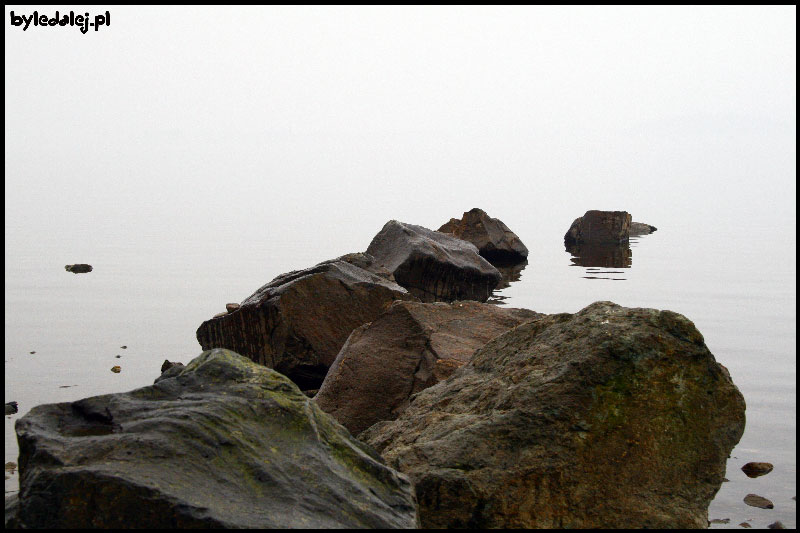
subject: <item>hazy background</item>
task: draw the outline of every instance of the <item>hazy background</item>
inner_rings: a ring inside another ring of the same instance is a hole
[[[532,251],[521,280],[501,292],[508,305],[544,312],[574,312],[597,300],[679,311],[695,322],[718,361],[727,366],[747,402],[747,429],[728,463],[727,478],[710,509],[710,516],[763,527],[777,519],[796,527],[796,309],[796,7],[316,8],[71,7],[77,13],[111,11],[111,25],[83,35],[76,27],[11,27],[9,13],[31,15],[33,8],[5,7],[5,393],[20,404],[20,414],[5,417],[6,463],[18,460],[13,422],[35,405],[127,390],[152,383],[164,359],[187,362],[201,352],[194,333],[199,324],[282,273],[367,247],[372,237],[392,218],[433,228],[475,206],[504,221]],[[589,209],[620,209],[660,229],[632,243],[632,267],[601,275],[572,265],[562,239],[572,221]],[[752,481],[738,469],[747,461],[772,461],[774,473]],[[748,508],[741,499],[751,491],[774,500],[775,510]],[[92,274],[69,275],[62,265],[80,262],[95,265]],[[18,475],[7,470],[6,492],[17,490]],[[49,16],[65,7],[36,7]]]

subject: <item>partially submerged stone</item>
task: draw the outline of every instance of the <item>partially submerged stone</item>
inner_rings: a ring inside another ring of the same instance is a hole
[[[476,350],[498,335],[526,321],[542,315],[529,310],[508,308],[468,301],[462,301],[451,303],[426,303],[398,301],[372,322],[354,330],[338,355],[315,398],[318,405],[356,435],[378,421],[394,419],[406,408],[412,395],[449,377],[455,370],[468,362]]]
[[[382,453],[390,465],[408,474],[415,483],[423,528],[647,528],[707,527],[707,507],[722,483],[728,455],[744,431],[744,401],[725,368],[716,362],[693,323],[678,313],[648,309],[627,309],[609,302],[597,302],[577,313],[549,315],[517,326],[479,349],[470,362],[445,381],[418,393],[405,411],[394,421],[377,423],[359,436]]]
[[[646,235],[654,232],[658,229],[656,227],[648,224],[632,221],[630,226],[629,235],[632,236]]]
[[[751,493],[746,496],[743,500],[747,505],[764,509],[774,509],[774,504],[770,500],[761,496]]]
[[[496,218],[489,217],[487,213],[477,207],[472,210],[465,212],[460,220],[454,218],[440,227],[437,231],[450,234],[458,238],[469,242],[477,247],[480,255],[496,266],[501,265],[505,266],[525,262],[529,253],[527,248],[515,233],[510,230],[503,222]]]
[[[73,264],[71,265],[65,265],[65,270],[76,274],[79,273],[87,273],[92,271],[93,267],[88,264]]]
[[[564,237],[565,245],[586,243],[601,244],[615,244],[624,243],[629,240],[631,220],[631,215],[625,211],[610,211],[590,210],[574,221]]]
[[[753,478],[759,477],[765,475],[769,473],[773,470],[773,464],[766,462],[750,462],[741,467],[741,469],[748,477]]]
[[[412,487],[407,479],[386,466],[373,450],[352,438],[346,430],[318,408],[288,378],[225,349],[205,352],[175,375],[159,378],[154,385],[124,393],[93,397],[75,402],[37,406],[16,423],[20,452],[20,490],[17,517],[24,528],[413,528],[418,525]],[[8,498],[5,523],[9,523]]]
[[[376,318],[396,299],[415,299],[404,288],[391,281],[343,260],[337,259],[324,262],[310,268],[281,275],[259,289],[242,303],[237,311],[217,316],[203,323],[197,330],[197,339],[204,350],[215,348],[227,348],[286,375],[303,389],[318,388],[339,351],[353,329]]]
[[[390,272],[398,284],[406,288],[422,301],[487,300],[492,291],[500,283],[501,276],[497,269],[479,255],[476,246],[463,240],[419,226],[407,224],[393,220],[386,223],[382,229],[373,239],[366,252],[375,259],[376,266]]]

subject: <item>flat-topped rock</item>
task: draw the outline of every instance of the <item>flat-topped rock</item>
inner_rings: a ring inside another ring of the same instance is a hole
[[[693,323],[677,312],[621,307],[609,302],[596,302],[577,313],[550,315],[521,324],[489,342],[447,380],[419,392],[395,421],[378,422],[359,436],[378,450],[392,467],[409,475],[415,484],[423,528],[707,528],[708,506],[723,482],[728,455],[743,434],[745,403],[725,368],[716,362]]]
[[[526,261],[529,252],[527,248],[515,233],[510,230],[503,222],[496,218],[489,217],[485,211],[474,207],[471,211],[465,212],[460,220],[454,218],[440,227],[437,231],[450,234],[460,239],[470,242],[478,248],[479,254],[495,266],[500,265],[506,266]]]
[[[287,375],[303,389],[317,389],[322,382],[329,367],[353,329],[376,318],[395,300],[415,300],[406,289],[389,280],[341,259],[333,259],[304,270],[295,271],[281,275],[259,289],[232,312],[219,315],[203,323],[197,330],[197,339],[204,350],[215,348],[227,348]]]
[[[372,322],[356,329],[350,336],[338,355],[315,398],[318,405],[336,419],[355,435],[380,420],[392,420],[406,408],[412,395],[449,377],[455,370],[468,362],[475,351],[493,338],[523,322],[543,315],[524,309],[504,308],[493,305],[469,301],[428,303],[397,301],[384,313]]]
[[[414,528],[418,526],[413,489],[406,477],[389,468],[373,450],[358,441],[313,403],[287,377],[227,350],[206,351],[176,374],[159,378],[154,385],[123,393],[35,407],[15,424],[20,447],[20,489],[18,502],[6,500],[6,524],[26,528],[130,528],[153,529],[194,528],[310,529],[333,528]]]
[[[418,226],[392,220],[374,237],[366,252],[375,259],[375,266],[390,272],[398,284],[406,288],[422,301],[486,300],[500,281],[502,275],[489,262],[478,254],[478,249],[472,244],[453,236]]]
[[[608,211],[590,210],[574,221],[564,237],[565,244],[580,244],[584,243],[601,244],[617,244],[627,242],[630,234],[631,215],[625,211]]]

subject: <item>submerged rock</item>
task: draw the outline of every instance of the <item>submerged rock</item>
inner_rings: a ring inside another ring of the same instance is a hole
[[[16,423],[20,452],[20,491],[18,518],[24,528],[413,528],[418,525],[412,487],[407,479],[386,466],[374,451],[352,438],[346,430],[318,408],[288,378],[227,350],[212,350],[191,361],[178,375],[158,378],[155,384],[128,392],[84,399],[76,402],[37,406]]]
[[[286,375],[303,389],[315,389],[319,387],[340,349],[353,329],[376,318],[393,300],[414,299],[404,288],[386,279],[343,260],[337,259],[324,262],[310,268],[281,275],[259,289],[242,303],[236,312],[223,314],[204,322],[197,330],[197,339],[204,350],[215,348],[227,348]]]
[[[478,249],[472,244],[449,235],[418,226],[392,220],[387,223],[373,239],[366,252],[375,259],[375,265],[390,272],[398,284],[404,287],[421,300],[430,302],[435,301],[471,300],[486,301],[501,279],[499,271],[478,254]]]
[[[406,408],[412,395],[447,378],[458,368],[467,363],[475,351],[493,338],[523,322],[543,315],[524,309],[503,308],[478,302],[430,303],[405,302],[398,301],[372,322],[354,330],[338,355],[315,398],[318,405],[356,435],[378,421],[393,419]]]
[[[707,507],[721,485],[728,455],[744,431],[744,401],[725,368],[716,362],[692,322],[675,312],[624,308],[609,302],[597,302],[577,313],[549,315],[517,326],[478,349],[471,361],[445,381],[418,393],[396,421],[376,423],[359,436],[380,451],[390,465],[408,474],[415,483],[423,528],[640,528],[707,527]]]
[[[624,243],[629,240],[631,220],[631,215],[625,211],[608,211],[590,210],[574,221],[564,237],[565,245],[586,243],[601,244],[615,244]]]
[[[771,463],[763,462],[750,462],[741,467],[741,469],[748,477],[753,478],[759,477],[765,475],[769,473],[773,470],[773,466]]]
[[[65,265],[65,270],[69,272],[76,273],[87,273],[92,271],[93,267],[88,264],[74,264],[72,265]]]
[[[747,505],[760,508],[767,509],[774,509],[774,504],[770,500],[761,496],[754,494],[748,494],[743,500]]]
[[[439,232],[451,234],[458,238],[469,242],[477,247],[480,255],[496,266],[500,265],[506,266],[526,261],[529,252],[517,235],[513,232],[499,219],[490,217],[482,210],[474,207],[471,211],[465,212],[460,220],[454,218],[439,228]]]

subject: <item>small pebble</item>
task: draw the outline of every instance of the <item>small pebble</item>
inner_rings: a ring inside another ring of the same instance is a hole
[[[116,355],[115,358],[121,358],[121,355]]]
[[[32,352],[28,352],[31,354],[36,354],[36,351],[30,351]]]
[[[773,509],[774,505],[771,501],[763,497],[759,496],[755,494],[749,494],[744,498],[744,502],[748,505],[755,507],[766,509]]]
[[[777,521],[767,526],[767,528],[772,529],[785,529],[785,526],[779,521]]]
[[[765,475],[769,473],[773,470],[773,464],[766,462],[750,462],[741,467],[741,469],[748,477],[753,478]]]
[[[121,371],[121,367],[117,365],[111,368],[111,371],[115,373],[120,373]]]
[[[747,528],[751,528],[752,526],[747,522],[743,522],[739,524],[740,527]]]
[[[127,347],[128,346],[124,345],[119,348],[123,349],[127,349]]]

